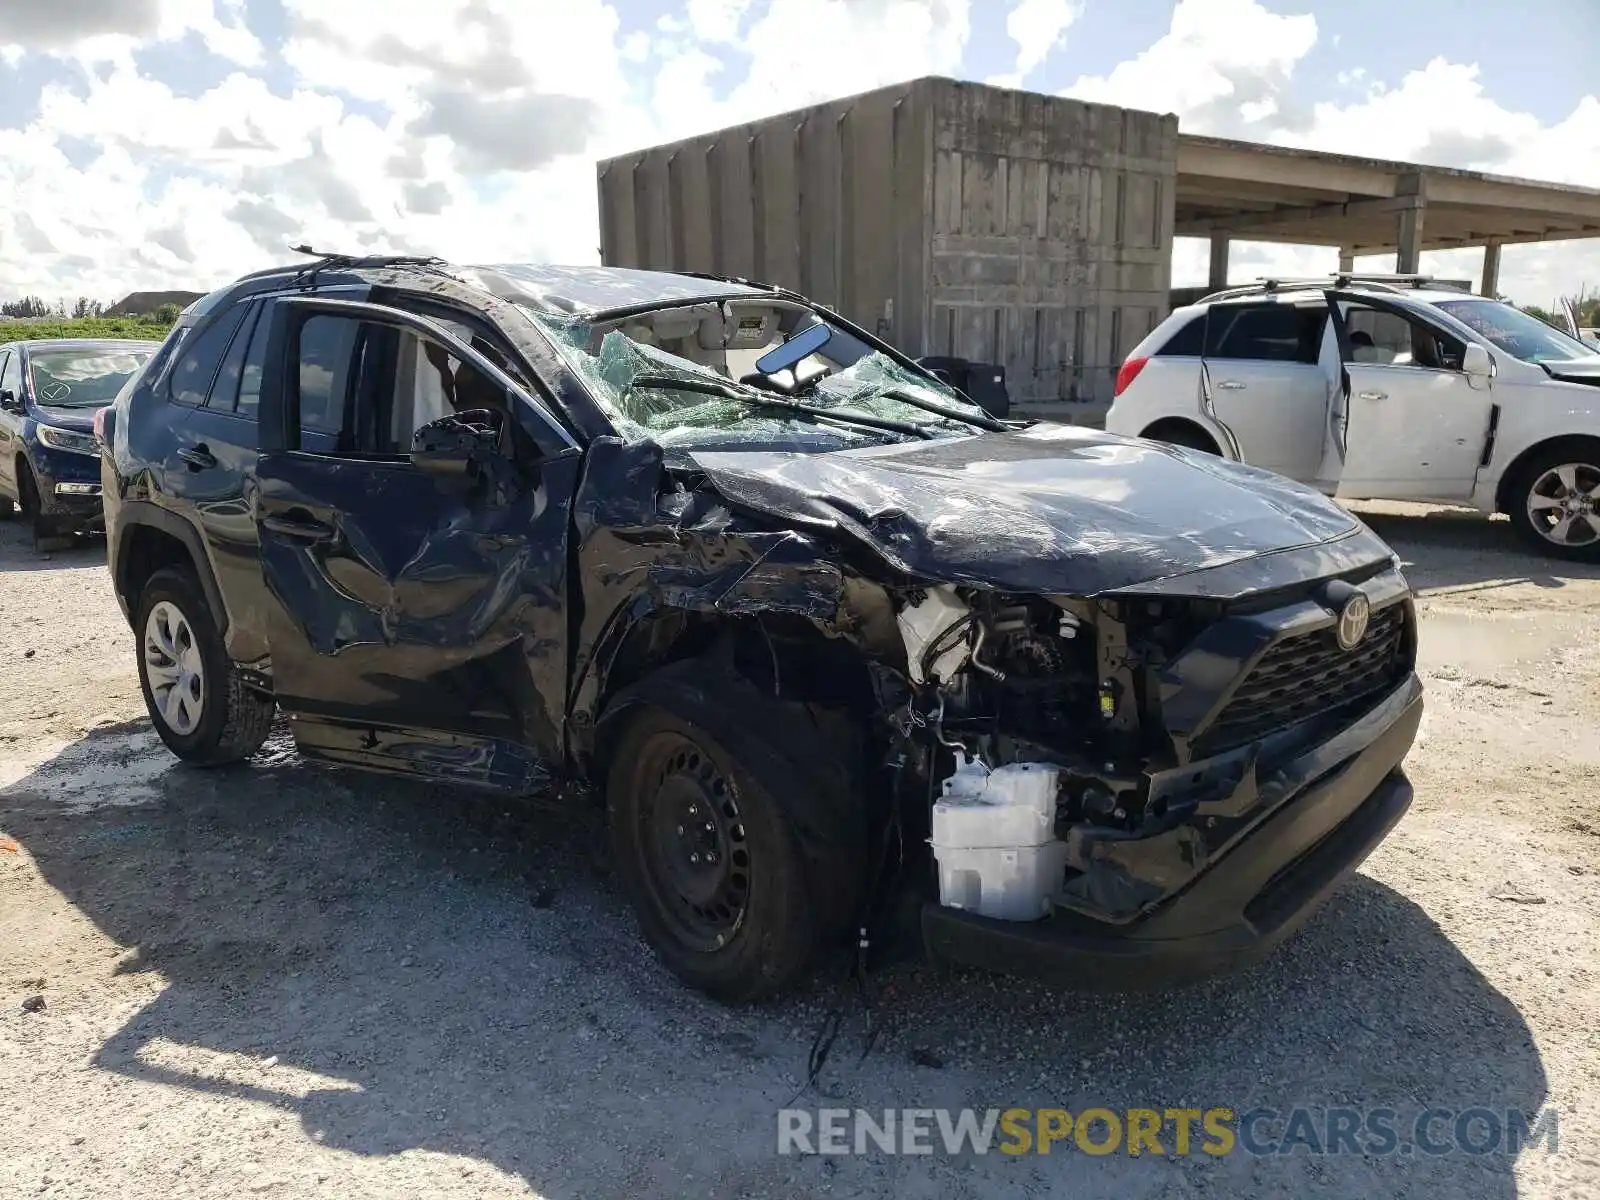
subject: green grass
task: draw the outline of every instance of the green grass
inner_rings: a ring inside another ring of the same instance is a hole
[[[68,338],[98,338],[163,340],[170,328],[170,322],[153,318],[121,318],[89,317],[18,321],[0,321],[0,343],[17,340]]]

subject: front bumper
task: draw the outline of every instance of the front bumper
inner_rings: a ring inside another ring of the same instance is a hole
[[[1304,924],[1396,825],[1412,801],[1412,788],[1399,767],[1416,736],[1422,713],[1421,687],[1413,674],[1353,727],[1298,757],[1261,782],[1264,789],[1303,780],[1257,827],[1171,899],[1133,924],[1115,926],[1060,909],[1052,917],[1036,922],[1001,922],[931,903],[923,907],[922,933],[929,956],[936,960],[1040,978],[1079,988],[1134,988],[1170,984],[1238,968],[1262,958]]]
[[[63,530],[104,529],[104,518],[101,495],[101,481],[99,457],[52,449],[41,445],[34,448],[30,457],[42,514]]]

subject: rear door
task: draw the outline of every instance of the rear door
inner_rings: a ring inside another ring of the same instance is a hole
[[[1314,481],[1321,462],[1330,394],[1330,375],[1321,361],[1329,310],[1321,295],[1301,301],[1228,301],[1212,304],[1207,314],[1202,387],[1209,410],[1232,431],[1244,461],[1302,481]]]
[[[536,398],[434,321],[390,306],[297,297],[275,301],[261,395],[262,441],[253,511],[259,530],[261,564],[272,599],[267,620],[278,704],[293,716],[297,744],[310,756],[517,790],[531,785],[539,759],[558,753],[567,684],[567,532],[581,454]],[[416,427],[455,411],[481,408],[497,412],[503,441],[484,481],[444,480],[417,467],[407,454]]]
[[[1469,500],[1488,433],[1493,397],[1492,381],[1476,383],[1460,370],[1465,343],[1407,308],[1361,293],[1332,293],[1340,319],[1346,381],[1343,462],[1336,494],[1343,498]]]

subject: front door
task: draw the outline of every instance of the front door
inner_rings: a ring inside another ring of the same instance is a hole
[[[436,322],[397,309],[357,302],[295,298],[274,303],[260,403],[262,445],[252,509],[259,528],[262,568],[272,599],[267,616],[275,696],[293,719],[297,743],[307,754],[368,767],[520,790],[533,784],[539,760],[559,753],[566,692],[567,631],[567,532],[581,454],[533,396]],[[467,474],[451,476],[418,465],[409,455],[415,430],[464,410],[490,410],[499,444]]]
[[[1376,498],[1466,501],[1471,496],[1490,421],[1492,383],[1468,377],[1461,369],[1465,342],[1406,309],[1369,297],[1335,293],[1333,299],[1342,322],[1341,341],[1345,353],[1344,452],[1337,493],[1340,498]]]
[[[1321,362],[1329,311],[1324,300],[1320,297],[1300,302],[1223,302],[1211,305],[1207,314],[1202,387],[1213,415],[1234,433],[1243,461],[1305,482],[1314,479],[1321,459],[1330,394],[1330,367]]]
[[[22,429],[25,416],[22,410],[21,351],[16,349],[6,350],[0,349],[0,392],[9,392],[12,397],[0,405],[0,503],[4,503],[7,495],[19,499],[15,462],[22,449]]]

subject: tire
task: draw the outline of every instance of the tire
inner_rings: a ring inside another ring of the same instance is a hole
[[[0,522],[9,521],[18,516],[19,510],[15,503],[4,495],[0,495]]]
[[[810,707],[778,702],[744,682],[707,686],[719,668],[705,659],[689,664],[698,686],[672,686],[688,676],[680,663],[644,685],[621,716],[606,775],[608,820],[619,880],[658,959],[684,983],[724,1003],[746,1003],[778,995],[801,981],[822,951],[838,942],[855,917],[865,879],[867,814],[850,737],[828,732]]]
[[[275,708],[274,701],[246,685],[229,658],[201,588],[191,569],[167,568],[153,573],[139,594],[135,627],[141,688],[155,729],[175,756],[198,766],[217,766],[242,761],[257,750],[269,734]],[[181,690],[189,699],[170,714],[171,696]]]
[[[1585,563],[1600,563],[1600,447],[1585,442],[1576,444],[1556,445],[1535,454],[1519,472],[1506,505],[1513,527],[1530,547],[1548,556]],[[1564,518],[1569,522],[1565,541],[1556,540],[1555,533]]]
[[[19,463],[18,478],[19,508],[30,524],[33,548],[38,554],[71,548],[75,540],[69,535],[63,534],[54,520],[43,512],[43,506],[31,467],[25,459]]]
[[[1207,434],[1195,427],[1186,423],[1173,423],[1154,427],[1143,435],[1149,439],[1214,455],[1220,455],[1220,448]]]

